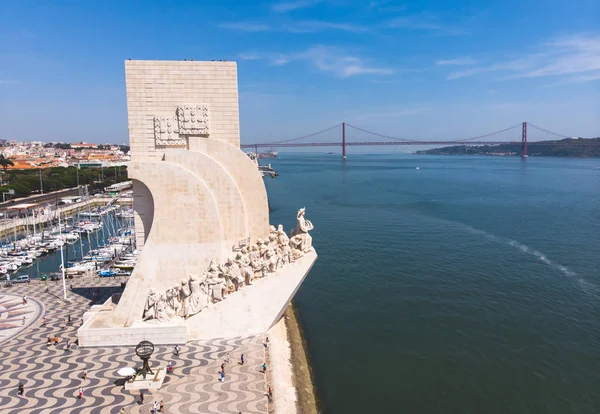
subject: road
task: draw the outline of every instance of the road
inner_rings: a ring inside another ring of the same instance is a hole
[[[69,189],[37,195],[15,199],[0,203],[0,214],[4,214],[3,218],[11,218],[19,215],[19,211],[10,210],[9,207],[24,203],[42,206],[49,203],[55,204],[54,203],[63,197],[74,196],[78,196],[80,191],[84,191],[86,189],[72,188]]]

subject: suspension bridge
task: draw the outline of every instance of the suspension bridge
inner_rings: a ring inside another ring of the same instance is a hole
[[[519,145],[522,157],[528,157],[528,146],[535,145],[560,145],[561,140],[574,137],[570,135],[559,134],[526,122],[520,123],[501,130],[477,136],[452,140],[423,140],[395,137],[367,130],[348,123],[343,122],[329,128],[309,134],[289,139],[270,142],[265,142],[240,145],[244,149],[252,149],[257,153],[262,148],[337,147],[341,147],[342,158],[346,158],[346,147],[361,146],[393,146],[400,145],[411,146],[449,146],[464,145],[469,146],[510,144]],[[585,140],[581,140],[581,145],[586,145]]]

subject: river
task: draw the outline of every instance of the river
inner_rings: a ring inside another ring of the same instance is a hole
[[[516,157],[459,157],[391,155],[350,155],[344,163],[337,154],[283,154],[271,163],[281,176],[267,182],[273,224],[283,223],[287,230],[294,226],[296,209],[306,206],[306,217],[314,223],[313,242],[320,256],[296,297],[322,408],[325,413],[600,413],[600,159],[530,158],[524,161]]]

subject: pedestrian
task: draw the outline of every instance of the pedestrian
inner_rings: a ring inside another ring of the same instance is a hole
[[[45,288],[45,293],[49,293],[49,288],[47,285]]]
[[[83,389],[81,386],[79,389],[78,395],[79,393],[79,399],[82,399],[83,395]]]
[[[140,405],[143,405],[144,397],[144,395],[142,391],[140,391]]]
[[[24,394],[24,386],[22,382],[20,382],[18,386],[18,395],[23,396]]]
[[[47,324],[46,317],[43,317],[43,320],[42,327],[46,327]]]
[[[269,386],[267,396],[270,402],[270,400],[272,400],[273,395],[272,390],[271,386],[270,388]]]
[[[262,366],[262,372],[265,373],[266,373],[267,368],[266,363],[263,363]]]
[[[83,372],[83,380],[86,380],[87,379],[87,375],[88,373],[87,369],[84,369]]]
[[[154,401],[153,406],[153,412],[156,413],[157,413],[158,408],[158,404],[157,401]]]
[[[67,321],[67,325],[71,325],[72,323],[71,319],[71,315],[68,315]]]
[[[54,340],[54,345],[57,345],[59,341],[59,339],[57,335],[55,335]]]
[[[23,301],[23,304],[27,304],[27,296],[23,296],[23,300],[22,298]]]
[[[179,356],[180,348],[178,345],[175,345],[174,350],[175,355],[178,356]]]
[[[125,408],[121,408],[120,412],[118,413],[121,414],[125,414]]]
[[[225,363],[221,364],[221,372],[224,372],[225,370]]]
[[[241,358],[240,356],[241,361],[241,365],[244,365],[244,354],[241,354]]]
[[[50,337],[48,337],[48,341],[47,344],[48,346],[52,345],[53,341],[54,340]]]
[[[65,347],[65,350],[68,351],[70,350],[70,341],[71,340],[67,339]]]
[[[220,381],[223,382],[225,381],[225,373],[223,369],[221,372],[221,376]]]
[[[268,350],[269,346],[269,337],[266,337],[266,340],[264,345],[266,349],[267,348]]]
[[[162,399],[160,402],[160,404],[159,408],[161,413],[164,413],[164,403]]]
[[[22,320],[22,325],[25,325],[26,319],[25,315]]]
[[[230,360],[230,355],[228,351],[226,354],[225,363],[228,364],[229,364]]]

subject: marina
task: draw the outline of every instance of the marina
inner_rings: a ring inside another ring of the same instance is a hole
[[[60,218],[57,210],[45,211],[44,220],[27,216],[19,226],[15,223],[12,227],[12,234],[6,230],[1,238],[0,253],[0,276],[3,280],[3,286],[9,286],[22,276],[28,276],[28,280],[39,279],[44,280],[48,279],[55,280],[62,278],[63,264],[65,278],[74,278],[85,275],[97,275],[101,277],[114,276],[128,276],[135,263],[136,258],[135,239],[133,229],[133,211],[130,206],[118,205],[111,201],[98,204],[98,200],[90,200],[95,202],[76,207],[75,214]],[[80,211],[82,207],[87,207],[87,211]]]

